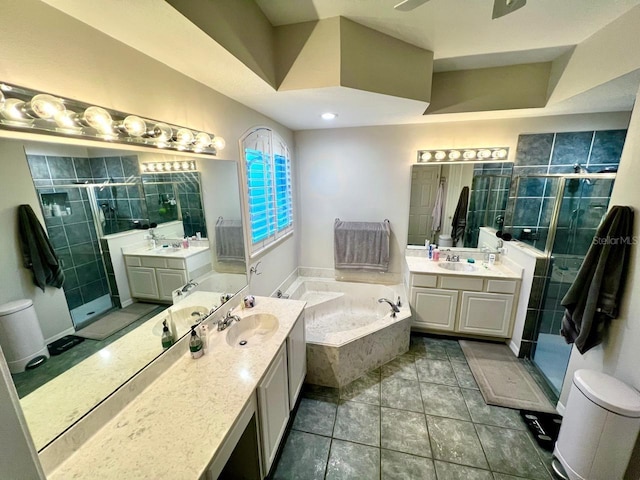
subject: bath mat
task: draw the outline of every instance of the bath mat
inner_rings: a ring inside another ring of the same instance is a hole
[[[75,333],[76,336],[94,340],[102,340],[110,336],[134,322],[143,316],[157,308],[159,305],[142,303],[135,303],[126,308],[110,313]]]
[[[84,338],[79,337],[72,335],[66,335],[55,341],[47,345],[47,347],[51,356],[59,355],[85,340]]]
[[[555,409],[543,392],[529,373],[515,356],[506,344],[461,340],[459,342],[482,394],[487,404],[517,409],[531,410],[539,412],[556,413]]]

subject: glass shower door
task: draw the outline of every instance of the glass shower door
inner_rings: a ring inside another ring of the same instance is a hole
[[[560,334],[564,309],[560,302],[574,281],[599,225],[607,210],[614,179],[606,178],[587,177],[583,178],[565,178],[558,186],[562,191],[562,196],[550,197],[543,200],[543,210],[552,211],[559,200],[556,229],[550,229],[554,237],[550,252],[547,282],[538,324],[538,337],[532,359],[557,394],[560,392],[571,352],[571,347]],[[545,201],[548,205],[545,210]]]

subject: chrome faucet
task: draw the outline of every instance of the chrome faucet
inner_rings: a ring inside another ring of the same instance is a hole
[[[240,322],[240,317],[236,315],[232,315],[232,310],[229,310],[224,318],[220,319],[217,323],[217,331],[222,331],[229,327],[233,322],[235,320],[236,322]]]
[[[392,301],[385,298],[381,298],[377,300],[379,301],[377,302],[381,303],[385,302],[388,303],[392,310],[391,317],[394,318],[396,317],[396,313],[400,312],[399,306],[400,302],[400,297],[398,300],[398,304],[393,303]]]
[[[283,293],[279,288],[276,293],[276,297],[282,299],[288,299],[290,295]]]
[[[192,280],[190,280],[179,290],[183,293],[185,293],[187,292],[198,285],[198,283]]]

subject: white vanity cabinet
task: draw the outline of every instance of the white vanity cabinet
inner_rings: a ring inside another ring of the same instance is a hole
[[[479,277],[471,275],[449,275],[410,273],[410,295],[413,314],[413,328],[424,331],[459,333],[471,336],[506,338],[511,336],[516,308],[516,300],[520,282],[516,279],[496,279]]]
[[[298,320],[291,331],[287,340],[288,379],[289,381],[289,399],[290,411],[295,407],[296,400],[302,388],[306,374],[306,347],[305,326],[304,313]]]
[[[278,352],[257,388],[262,458],[264,476],[268,473],[274,460],[288,423],[290,413],[289,404],[289,394],[287,360],[287,352],[286,345],[283,345]]]
[[[186,284],[188,280],[202,275],[211,269],[210,249],[196,249],[192,252],[184,250],[173,256],[169,253],[165,255],[156,255],[124,254],[125,263],[132,297],[148,300],[172,301],[172,292]]]

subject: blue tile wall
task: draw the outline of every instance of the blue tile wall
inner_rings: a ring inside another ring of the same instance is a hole
[[[513,186],[507,207],[505,225],[517,239],[524,228],[531,228],[534,232],[534,239],[526,241],[537,248],[544,250],[558,182],[551,179],[537,179],[533,178],[521,181],[517,193],[517,203],[515,192],[515,178],[523,175],[574,173],[573,165],[577,163],[595,173],[618,166],[626,135],[626,130],[605,130],[599,131],[569,132],[534,134],[524,134],[519,136],[514,167],[514,177]],[[613,185],[612,181],[598,180],[587,187],[579,183],[575,185],[576,197],[580,196],[580,204],[573,204],[568,196],[563,203],[562,208],[571,210],[589,208],[586,198],[594,199],[594,203],[608,203]],[[588,243],[586,239],[590,233],[589,229],[579,235],[578,244],[582,246]],[[561,211],[561,219],[566,217],[567,211]],[[567,184],[567,190],[571,189],[571,184]]]

